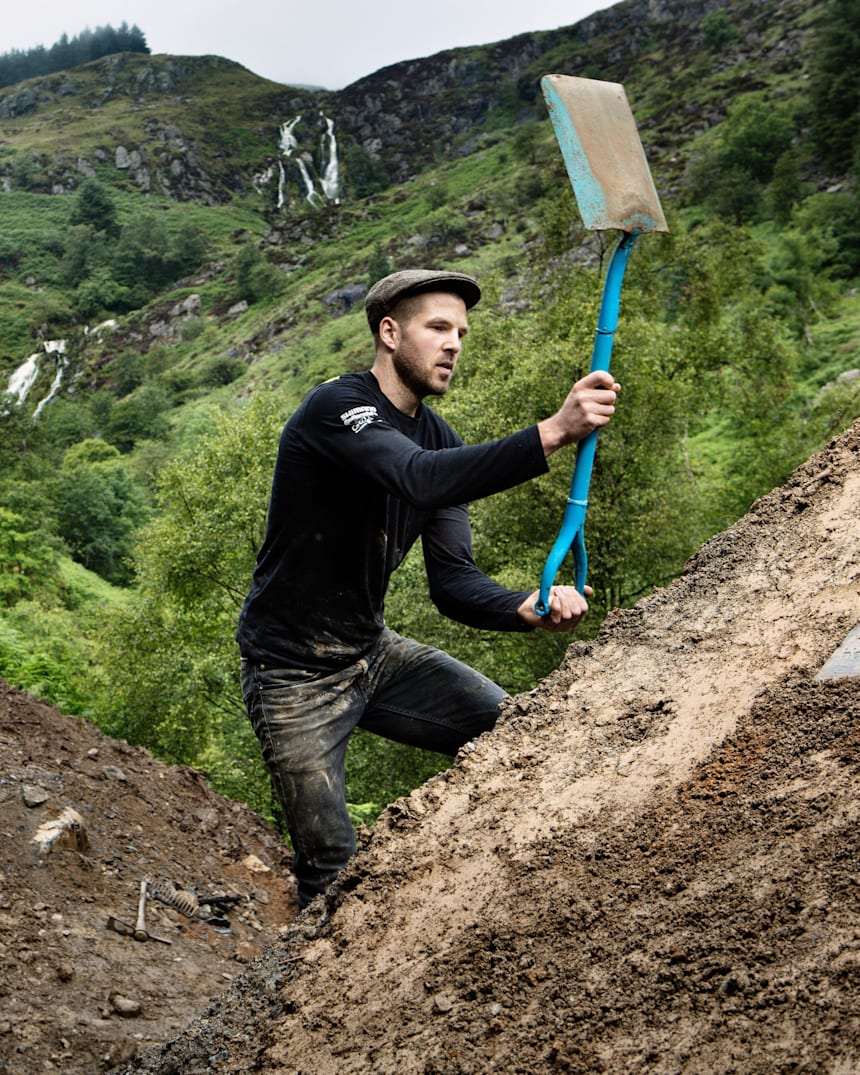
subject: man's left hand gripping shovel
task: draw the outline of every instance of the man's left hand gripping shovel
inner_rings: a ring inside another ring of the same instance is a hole
[[[668,230],[623,85],[563,75],[546,75],[540,82],[584,226],[590,230],[621,230],[623,234],[612,257],[605,280],[590,369],[608,371],[620,303],[620,293],[627,261],[639,233]],[[560,565],[569,550],[573,547],[576,589],[584,595],[587,570],[584,524],[597,436],[596,429],[578,444],[574,475],[560,532],[543,569],[538,600],[535,609],[540,616],[549,613],[549,593]]]

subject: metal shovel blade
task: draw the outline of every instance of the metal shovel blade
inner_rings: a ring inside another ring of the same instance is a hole
[[[585,228],[589,230],[619,230],[630,233],[664,231],[668,229],[624,88],[621,84],[550,73],[541,79],[542,90]]]

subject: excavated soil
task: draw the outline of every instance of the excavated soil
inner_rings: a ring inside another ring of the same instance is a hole
[[[261,1072],[270,1075],[613,1072],[849,1075],[860,1070],[860,667],[849,661],[838,678],[819,678],[819,671],[860,620],[860,422],[703,548],[675,583],[609,619],[593,644],[573,643],[562,667],[530,693],[512,700],[500,725],[463,752],[453,768],[387,809],[334,889],[290,924],[288,867],[273,835],[244,809],[214,797],[189,771],[170,769],[8,690],[2,697],[3,886],[0,907],[4,964],[0,1054],[8,1072],[105,1070],[111,1049],[140,1047],[117,1071],[174,1074]],[[175,943],[139,942],[104,929],[107,912],[133,917],[140,876],[170,873],[185,885],[227,887],[242,895],[229,936],[165,908],[157,923]],[[87,811],[90,850],[33,853],[33,827],[47,808],[21,805],[24,781],[50,789],[53,803]],[[140,1001],[140,1014],[117,1013],[116,992]],[[245,942],[262,951],[244,970],[236,961]],[[248,875],[249,852],[272,869]],[[126,771],[121,785],[104,773],[109,764]]]
[[[43,1072],[90,1075],[110,1069],[145,1046],[167,1041],[269,945],[293,916],[295,896],[288,855],[279,836],[244,806],[215,795],[193,769],[163,766],[143,749],[109,739],[88,722],[64,715],[0,682],[0,1074],[33,1075]],[[144,905],[144,930],[163,940],[135,940],[142,881],[171,901],[147,899]],[[192,917],[191,892],[204,904]]]

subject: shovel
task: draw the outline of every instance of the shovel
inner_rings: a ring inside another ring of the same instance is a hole
[[[621,287],[630,253],[640,233],[668,230],[625,92],[620,84],[563,75],[545,75],[540,83],[584,226],[590,230],[620,230],[623,234],[615,249],[606,274],[592,356],[591,370],[608,371],[619,309]],[[548,557],[542,573],[536,612],[545,616],[549,610],[549,592],[564,557],[573,548],[576,589],[584,595],[587,572],[587,555],[584,536],[584,524],[597,437],[596,429],[578,444],[573,479],[559,535]]]

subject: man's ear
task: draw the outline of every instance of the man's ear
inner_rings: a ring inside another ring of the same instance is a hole
[[[395,349],[399,335],[399,326],[396,320],[390,316],[386,316],[381,319],[378,329],[378,334],[381,341],[387,348],[391,350]]]

